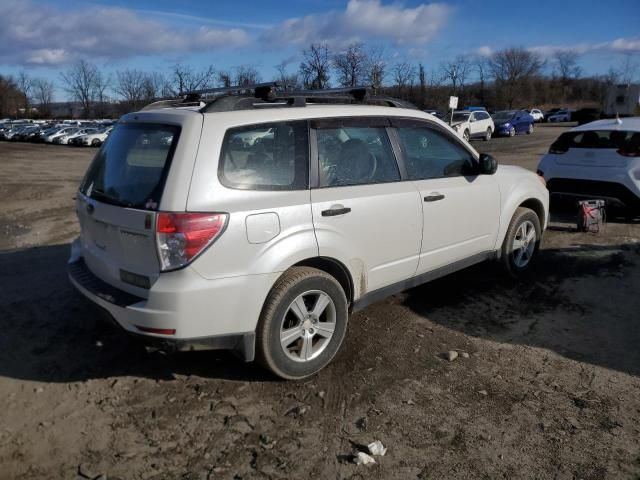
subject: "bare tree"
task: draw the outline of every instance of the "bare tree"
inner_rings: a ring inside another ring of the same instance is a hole
[[[581,70],[578,64],[578,60],[579,56],[578,53],[572,50],[559,50],[554,53],[553,57],[558,74],[559,77],[563,85],[569,84],[569,81],[580,76]]]
[[[150,73],[145,73],[144,76],[142,88],[142,97],[145,102],[153,101],[153,100],[171,95],[167,86],[167,81],[163,74],[159,72],[152,72]]]
[[[640,68],[638,61],[638,57],[633,57],[630,53],[625,55],[625,56],[618,71],[618,75],[620,82],[624,84],[628,84],[632,83],[635,78],[637,73]]]
[[[282,87],[285,91],[289,91],[296,90],[300,88],[299,75],[294,72],[289,74],[288,68],[288,62],[284,61],[279,64],[275,66],[277,73],[277,81],[281,83]]]
[[[373,88],[378,89],[382,87],[386,73],[386,68],[387,64],[385,58],[384,52],[383,48],[373,47],[368,50],[368,63],[366,69],[365,79]]]
[[[314,44],[310,45],[309,49],[303,50],[303,59],[300,65],[300,72],[302,79],[305,88],[314,89],[323,89],[329,87],[330,75],[330,53],[327,44]]]
[[[542,60],[538,54],[521,48],[508,48],[494,53],[488,60],[489,69],[496,82],[497,90],[506,97],[509,108],[513,108],[513,104],[519,89],[524,82],[539,74],[544,64]]]
[[[17,87],[23,96],[23,106],[25,115],[29,115],[30,105],[30,98],[33,87],[33,79],[23,70],[17,75],[16,81]]]
[[[39,109],[41,114],[45,115],[49,113],[53,97],[54,89],[54,85],[52,81],[42,78],[36,78],[33,82],[33,94],[34,98],[39,105]]]
[[[224,70],[220,70],[217,75],[219,85],[222,87],[231,87],[233,83],[233,76],[231,72],[229,71]]]
[[[142,71],[134,69],[129,69],[116,72],[116,80],[113,89],[123,100],[129,104],[130,108],[137,109],[145,98],[147,98],[148,88],[148,78],[146,73]]]
[[[215,76],[215,70],[211,64],[202,70],[196,70],[189,66],[177,63],[171,69],[170,77],[168,81],[168,88],[172,95],[180,96],[192,91],[209,88],[212,86]]]
[[[332,63],[337,74],[339,85],[346,87],[354,87],[362,83],[365,77],[368,63],[368,56],[362,43],[353,43],[347,47],[344,51],[334,54],[332,58]]]
[[[487,62],[487,58],[484,56],[477,56],[474,62],[473,66],[477,73],[479,83],[480,93],[480,100],[483,106],[486,102],[486,89],[487,71],[488,67]]]
[[[0,117],[9,116],[14,116],[17,114],[20,107],[23,103],[23,97],[22,93],[19,89],[15,80],[12,76],[4,76],[0,75]]]
[[[63,89],[75,99],[80,102],[86,113],[88,114],[96,98],[96,94],[103,83],[99,70],[95,65],[85,60],[80,60],[72,65],[65,71],[60,74],[64,84]]]
[[[465,82],[471,70],[471,66],[468,57],[459,54],[454,60],[442,63],[440,68],[444,77],[445,78],[450,81],[452,88],[452,94],[457,94],[460,89],[464,88]]]
[[[393,66],[393,77],[396,85],[401,93],[407,86],[411,87],[415,79],[416,74],[416,70],[414,66],[409,63],[405,61],[397,63]]]
[[[240,86],[247,86],[255,84],[260,81],[260,76],[257,70],[250,66],[244,65],[235,68],[235,85]]]

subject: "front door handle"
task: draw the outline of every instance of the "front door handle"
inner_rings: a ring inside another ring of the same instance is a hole
[[[322,216],[334,216],[343,215],[347,213],[351,212],[351,208],[339,206],[332,206],[331,208],[327,210],[323,210],[321,213]]]
[[[433,202],[441,200],[445,198],[445,194],[433,193],[426,196],[424,197],[424,201],[427,202]]]

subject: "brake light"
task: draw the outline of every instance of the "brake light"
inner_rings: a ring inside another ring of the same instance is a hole
[[[177,213],[161,212],[157,214],[156,229],[156,238],[161,267],[163,271],[176,269],[187,265],[217,238],[223,231],[227,221],[228,215],[223,213]]]
[[[617,149],[617,153],[622,156],[629,157],[640,157],[640,150],[632,151],[628,150],[624,150],[624,148]]]

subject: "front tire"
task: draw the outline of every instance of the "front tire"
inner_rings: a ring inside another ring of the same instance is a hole
[[[469,130],[465,130],[463,133],[463,139],[468,142],[470,141],[470,134]]]
[[[256,357],[259,363],[278,377],[294,380],[305,378],[316,373],[323,368],[333,359],[345,337],[348,319],[348,303],[343,289],[335,278],[323,271],[309,267],[293,267],[280,277],[270,292],[264,305],[256,331]]]
[[[510,137],[514,137],[516,133],[515,128],[514,126],[511,126],[509,131],[509,135]]]
[[[540,221],[537,215],[533,210],[523,207],[518,207],[509,225],[501,250],[501,261],[508,274],[515,278],[522,276],[530,267],[537,255],[540,246],[541,236],[541,230]]]

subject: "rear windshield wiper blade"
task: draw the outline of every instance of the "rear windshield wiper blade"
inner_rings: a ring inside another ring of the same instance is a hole
[[[133,203],[123,201],[117,198],[110,195],[99,189],[94,188],[92,191],[90,196],[93,197],[96,195],[106,202],[114,205],[126,207],[130,208],[133,207]]]

